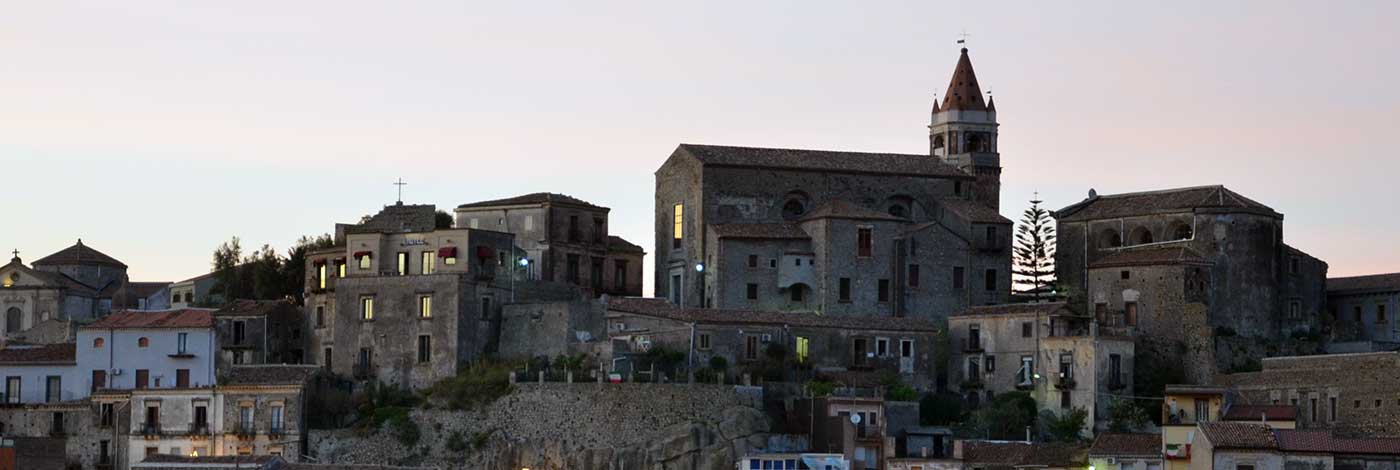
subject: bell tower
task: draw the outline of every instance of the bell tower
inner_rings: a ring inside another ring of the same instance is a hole
[[[974,176],[976,180],[971,189],[971,199],[978,201],[994,209],[999,210],[1001,164],[997,146],[998,142],[995,104],[989,96],[984,102],[967,50],[964,46],[947,89],[942,98],[941,105],[936,99],[932,109],[929,128],[930,142],[929,152],[931,157],[937,158]]]

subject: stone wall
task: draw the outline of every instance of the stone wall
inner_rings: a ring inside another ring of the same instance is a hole
[[[566,302],[524,303],[503,306],[502,313],[499,358],[506,360],[524,360],[541,356],[552,358],[565,354],[571,355],[581,353],[596,354],[595,348],[606,341],[605,326],[601,306],[595,302],[583,301]]]
[[[1298,406],[1299,424],[1302,428],[1331,428],[1343,433],[1361,433],[1379,436],[1400,436],[1400,393],[1395,388],[1396,378],[1400,373],[1400,352],[1372,353],[1270,358],[1262,360],[1262,371],[1221,375],[1216,378],[1218,384],[1231,387],[1240,394],[1242,403],[1261,404],[1282,404]]]
[[[435,466],[442,468],[509,469],[529,468],[539,470],[574,469],[732,469],[737,458],[767,445],[769,424],[754,397],[738,393],[734,387],[709,385],[604,384],[519,384],[513,393],[478,411],[415,410],[411,415],[423,433],[416,447],[405,448],[385,429],[363,437],[350,430],[312,431],[309,442],[310,452],[322,463],[368,463]],[[456,432],[467,441],[466,451],[449,450],[448,440]]]

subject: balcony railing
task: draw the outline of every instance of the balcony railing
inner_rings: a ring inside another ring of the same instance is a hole
[[[252,423],[241,423],[236,427],[235,432],[239,439],[252,439],[257,433],[255,427]]]
[[[1120,390],[1126,388],[1126,384],[1121,378],[1115,377],[1110,380],[1108,386],[1109,390]]]
[[[856,426],[856,439],[867,440],[879,440],[884,438],[884,430],[882,426],[863,423]]]
[[[206,435],[211,435],[208,423],[194,423],[190,425],[189,434],[192,435],[199,436]]]
[[[286,430],[284,425],[280,423],[274,423],[269,429],[269,434],[275,438],[282,436],[286,434]]]
[[[141,435],[146,436],[160,436],[162,433],[161,428],[159,422],[153,423],[142,423],[140,426],[140,431]]]
[[[984,347],[980,339],[966,338],[963,341],[963,352],[984,352]]]

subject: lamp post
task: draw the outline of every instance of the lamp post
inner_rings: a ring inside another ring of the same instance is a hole
[[[697,273],[698,284],[699,288],[699,306],[704,309],[707,306],[705,300],[705,283],[704,276],[706,267],[703,262],[697,262],[694,268]]]
[[[511,284],[511,301],[513,304],[516,300],[514,286],[515,282],[515,278],[517,274],[516,267],[526,268],[528,274],[528,267],[531,261],[527,258],[518,258],[512,263]]]

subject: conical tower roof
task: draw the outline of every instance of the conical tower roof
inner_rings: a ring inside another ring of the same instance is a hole
[[[984,100],[966,48],[962,48],[961,53],[940,108],[944,111],[956,109],[961,110],[969,110],[984,111],[988,109]]]

